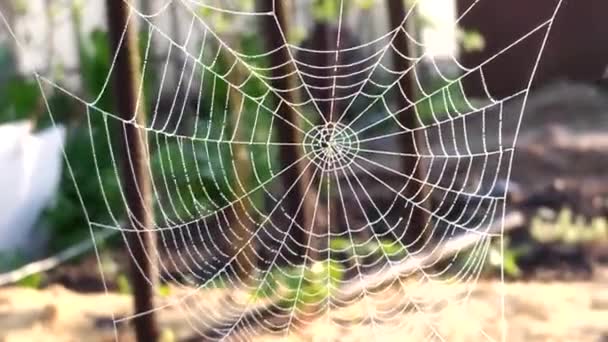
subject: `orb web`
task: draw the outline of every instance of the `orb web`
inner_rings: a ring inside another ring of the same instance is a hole
[[[112,63],[100,93],[87,98],[69,90],[44,75],[35,74],[42,88],[67,94],[84,117],[89,130],[89,156],[94,163],[99,198],[81,198],[85,214],[93,206],[104,206],[111,219],[107,222],[89,221],[93,239],[98,230],[114,230],[121,234],[127,257],[134,258],[127,235],[150,229],[158,234],[158,252],[146,258],[158,264],[161,283],[172,284],[170,295],[158,295],[156,312],[180,315],[200,338],[251,340],[263,332],[285,337],[325,324],[348,329],[376,341],[393,336],[411,336],[421,340],[445,340],[439,317],[443,305],[465,305],[478,280],[493,238],[502,239],[502,232],[488,229],[504,218],[507,192],[499,183],[508,179],[517,134],[533,76],[559,5],[532,29],[475,67],[465,67],[452,55],[452,64],[459,72],[451,77],[433,56],[425,54],[407,56],[395,48],[394,39],[403,32],[413,46],[425,47],[405,29],[419,2],[412,4],[400,25],[369,41],[340,46],[345,2],[340,0],[336,45],[333,49],[319,50],[291,42],[286,33],[275,49],[247,50],[244,43],[237,44],[233,32],[247,32],[262,17],[278,21],[275,12],[256,11],[251,2],[171,0],[152,13],[144,13],[129,1],[130,19],[143,34],[142,81],[138,88],[143,99],[147,80],[154,78],[146,108],[150,117],[145,126],[126,119],[104,106],[113,69]],[[154,225],[142,228],[129,212],[119,175],[119,161],[120,131],[132,125],[146,134],[154,203]],[[418,249],[402,242],[415,207],[426,211],[431,219],[425,228],[438,247],[465,233],[483,237],[469,250],[398,276],[389,287],[363,288],[357,295],[345,296],[349,289],[410,260],[442,251],[428,244]],[[484,68],[533,40],[539,52],[528,79],[509,96],[493,97],[484,77]],[[309,199],[314,201],[313,223],[322,222],[322,230],[303,227],[285,207],[285,201],[301,183],[298,213]],[[291,73],[283,76],[297,80],[287,88],[275,88],[272,71],[282,66],[267,62],[282,49],[287,49]],[[177,38],[165,27],[172,9],[178,10],[188,29]],[[305,249],[305,265],[282,259],[281,251],[295,244]],[[287,166],[278,161],[280,148],[296,145],[303,153]],[[487,95],[475,100],[465,94],[464,82],[475,77]],[[415,134],[421,137],[414,153],[400,152],[399,137]],[[402,190],[414,182],[429,191],[424,199],[407,198]],[[402,159],[427,166],[421,178],[400,169]],[[276,131],[279,123],[300,134],[296,141],[281,141]],[[240,261],[253,267],[247,282],[235,277]],[[402,126],[397,118],[414,113],[419,124],[415,129]],[[297,114],[299,123],[288,121],[279,111],[286,104]],[[406,94],[399,80],[411,76],[417,94]],[[283,185],[282,176],[303,164],[295,182]],[[406,70],[394,70],[392,58],[395,54],[412,65]],[[425,64],[441,82],[430,84],[419,71]],[[116,326],[148,312],[113,317]],[[292,241],[295,231],[307,231],[308,242]],[[469,328],[491,340],[499,339],[475,325]],[[474,1],[455,24],[470,11],[482,0]],[[71,174],[77,189],[83,175]],[[53,103],[46,102],[50,116],[54,117]],[[108,170],[100,167],[102,161],[112,165]],[[118,196],[110,196],[110,189],[118,189]]]
[[[330,122],[324,125],[314,127],[306,133],[303,142],[304,150],[310,161],[324,172],[330,172],[343,169],[349,167],[354,161],[357,155],[359,147],[358,139],[356,133],[350,128],[341,123],[336,124]]]

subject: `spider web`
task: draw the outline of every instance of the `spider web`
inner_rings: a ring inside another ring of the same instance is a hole
[[[207,339],[231,337],[246,341],[263,331],[283,336],[304,331],[315,323],[306,318],[314,314],[325,318],[326,324],[364,330],[374,340],[382,340],[381,336],[418,336],[420,340],[445,340],[437,321],[440,305],[465,305],[478,280],[494,238],[502,239],[502,234],[488,229],[504,218],[509,175],[515,143],[528,92],[557,9],[534,28],[475,67],[465,67],[452,55],[452,65],[459,69],[458,77],[449,76],[432,55],[406,56],[393,45],[398,34],[405,34],[413,46],[425,47],[406,31],[406,23],[413,18],[418,2],[410,6],[399,27],[390,28],[385,34],[365,43],[341,43],[345,2],[341,1],[334,49],[321,50],[292,42],[285,32],[276,49],[251,52],[236,43],[234,32],[245,32],[261,18],[278,20],[275,12],[258,12],[236,1],[171,0],[155,13],[145,13],[129,3],[130,18],[145,35],[140,95],[145,92],[147,79],[154,78],[151,101],[145,104],[150,117],[145,126],[124,118],[103,106],[113,72],[113,63],[101,92],[89,100],[38,74],[40,84],[65,93],[80,104],[90,130],[90,156],[97,166],[100,159],[110,159],[114,178],[111,185],[98,166],[92,172],[98,179],[99,199],[81,198],[85,213],[101,203],[112,219],[108,222],[89,221],[91,231],[114,230],[121,232],[128,258],[134,258],[128,235],[145,229],[158,233],[158,254],[146,256],[159,267],[160,281],[176,288],[166,297],[159,296],[156,311],[180,310],[194,332]],[[428,252],[432,245],[415,248],[402,242],[415,207],[432,217],[425,229],[438,246],[464,233],[483,236],[470,252],[458,253],[444,262],[421,266],[395,280],[392,286],[367,290],[352,298],[343,296],[345,288],[363,282],[365,278]],[[152,227],[144,227],[130,214],[119,178],[118,143],[121,131],[131,124],[147,135],[155,219]],[[520,89],[507,96],[494,97],[485,81],[484,68],[531,40],[537,42],[538,56]],[[324,232],[302,227],[284,205],[298,183],[282,184],[283,175],[298,164],[306,165],[296,180],[305,184],[298,212],[310,198],[315,202],[312,222],[323,222]],[[283,65],[269,65],[268,58],[286,48],[292,72],[280,77],[295,80],[287,89],[274,88],[274,72]],[[188,29],[181,37],[172,37],[163,26],[172,8],[179,10]],[[292,263],[280,255],[291,243],[305,248],[307,266]],[[284,165],[278,161],[278,149],[295,145],[303,151],[295,163]],[[414,154],[399,151],[399,136],[415,133],[420,137]],[[465,94],[464,82],[471,79],[479,81],[487,95],[474,100]],[[300,133],[301,141],[282,142],[275,131],[281,123]],[[399,170],[403,159],[427,166],[422,178]],[[415,200],[402,194],[410,182],[428,190],[425,198]],[[246,282],[234,276],[243,257],[254,268]],[[242,290],[243,296],[212,297],[208,294],[226,287]],[[367,319],[343,321],[349,314],[343,308],[360,306]],[[398,119],[413,112],[419,125],[413,129],[401,126]],[[430,84],[419,71],[422,65],[428,65],[441,84]],[[399,81],[406,76],[415,79],[416,94],[407,94]],[[286,103],[297,115],[299,123],[290,122],[278,111]],[[408,70],[394,70],[394,54],[411,63]],[[247,316],[247,310],[261,305],[268,309],[268,315]],[[307,231],[308,242],[292,241],[294,231]],[[148,312],[113,318],[115,326]],[[119,187],[120,197],[112,199],[106,193],[110,187]],[[222,29],[217,18],[229,18],[232,28]],[[491,340],[496,339],[477,326],[471,328]],[[76,188],[82,175],[72,174]],[[125,211],[130,225],[119,219]],[[477,0],[464,12],[463,17],[477,5]],[[402,319],[408,313],[416,314],[415,319]],[[155,61],[161,68],[149,67]],[[52,117],[52,104],[46,103]]]

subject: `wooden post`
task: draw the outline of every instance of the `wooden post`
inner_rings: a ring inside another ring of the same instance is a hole
[[[428,212],[421,207],[406,203],[406,207],[411,207],[412,211],[407,229],[402,238],[403,244],[413,244],[414,248],[423,247],[428,237],[426,231],[430,218]],[[402,157],[402,172],[407,175],[411,175],[412,179],[402,193],[406,198],[417,201],[426,196],[426,189],[422,186],[421,182],[425,173],[421,157]],[[389,0],[387,5],[390,27],[395,28],[401,26],[406,12],[403,0]],[[410,155],[416,155],[417,138],[415,131],[410,134],[400,134],[400,152]],[[417,126],[416,109],[413,106],[397,116],[400,123],[404,127],[412,129]],[[393,43],[396,50],[405,56],[409,56],[408,38],[404,32],[399,31]],[[415,95],[414,81],[411,77],[412,71],[400,78],[399,84],[405,93],[412,99]],[[393,51],[394,66],[397,71],[404,71],[411,67],[410,62]],[[399,94],[398,101],[399,108],[406,108],[409,104],[406,99]],[[419,206],[427,207],[425,202]]]
[[[250,281],[257,265],[256,242],[251,232],[255,230],[254,224],[249,216],[256,216],[245,196],[247,192],[247,187],[251,185],[252,177],[251,173],[252,165],[249,155],[249,148],[243,144],[236,144],[231,147],[233,154],[233,160],[236,172],[233,186],[237,198],[244,198],[233,205],[230,216],[230,225],[236,235],[242,239],[233,241],[232,246],[235,253],[239,253],[236,258],[235,272],[239,280],[245,283]],[[229,86],[228,91],[231,127],[233,131],[233,136],[236,141],[243,141],[247,139],[244,129],[239,124],[239,118],[247,114],[244,105],[244,98],[241,92],[233,86]],[[240,62],[236,62],[234,69],[225,77],[230,84],[240,84],[246,79],[246,75]],[[233,46],[240,46],[238,37],[233,40]]]
[[[303,229],[291,228],[291,238],[301,244],[306,245],[308,241],[308,235],[313,226],[312,218],[314,210],[314,196],[307,196],[306,188],[310,181],[310,175],[305,171],[308,160],[301,160],[295,167],[291,167],[284,174],[283,181],[286,187],[298,181],[298,185],[294,187],[285,201],[286,210]],[[283,93],[277,113],[298,128],[300,119],[298,113],[287,102],[296,103],[297,95],[294,89],[297,85],[296,75],[286,76],[292,73],[295,67],[292,63],[283,64],[291,59],[286,46],[269,55],[271,66],[282,66],[272,69],[272,87],[278,89],[292,89]],[[257,0],[258,10],[266,12],[273,11],[279,23],[280,28],[273,16],[262,16],[262,32],[268,51],[274,50],[283,45],[283,37],[281,33],[288,35],[284,4],[285,0]],[[276,127],[280,142],[285,143],[300,143],[303,137],[300,132],[282,120],[276,120]],[[279,153],[282,167],[286,168],[294,163],[303,156],[303,149],[296,145],[281,145]],[[286,245],[295,253],[290,253],[284,247],[283,255],[292,262],[304,262],[304,250],[288,238],[289,243]],[[300,211],[296,214],[300,201],[305,201]],[[304,175],[297,181],[300,174]]]
[[[145,231],[153,223],[151,188],[148,170],[149,162],[145,142],[147,138],[146,133],[131,124],[124,124],[122,131],[122,169],[124,188],[129,214],[129,221],[133,229],[139,229],[144,231],[127,233],[127,238],[133,257],[131,261],[131,277],[134,294],[135,313],[146,313],[133,318],[138,342],[154,342],[158,340],[158,330],[153,309],[154,287],[147,280],[155,281],[157,277],[156,264],[147,258],[155,255],[155,234],[151,231]],[[140,59],[137,40],[137,32],[129,19],[129,8],[124,0],[106,0],[109,30],[113,53],[117,55],[113,73],[117,111],[121,117],[130,120],[134,116],[138,124],[146,126],[144,101],[137,102],[141,78],[140,69]],[[121,44],[124,29],[124,38]]]

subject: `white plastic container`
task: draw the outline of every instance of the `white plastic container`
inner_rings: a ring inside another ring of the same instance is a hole
[[[62,151],[65,140],[65,129],[61,126],[52,127],[35,133],[32,132],[32,124],[28,120],[14,123],[0,125],[0,252],[13,252],[17,250],[26,255],[31,254],[29,248],[39,245],[43,237],[36,234],[35,226],[42,211],[49,203],[56,192],[59,183],[63,161]]]

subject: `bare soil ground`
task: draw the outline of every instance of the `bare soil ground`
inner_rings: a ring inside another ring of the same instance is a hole
[[[499,281],[483,280],[471,289],[462,287],[462,291],[471,291],[462,304],[449,303],[421,313],[416,310],[401,310],[410,298],[421,295],[442,298],[454,295],[456,286],[436,286],[432,290],[406,286],[390,289],[404,300],[389,302],[370,298],[317,319],[296,334],[286,336],[282,333],[263,333],[253,337],[253,341],[420,341],[429,336],[435,336],[430,340],[461,341],[500,341],[504,330],[507,334],[505,340],[514,342],[557,341],[605,342],[608,338],[608,270],[597,270],[593,279],[583,282],[522,282],[506,283],[503,288]],[[119,317],[130,312],[131,296],[116,294],[86,294],[76,293],[59,286],[53,286],[42,291],[13,287],[0,289],[0,341],[6,342],[114,341],[115,333],[112,316]],[[178,307],[170,307],[158,312],[166,341],[174,341],[192,335],[192,329],[187,318]],[[117,332],[119,341],[133,341],[131,330],[119,325]],[[208,298],[207,302],[212,303],[226,293],[219,290],[204,290],[203,296]],[[500,295],[504,289],[506,325],[502,325],[502,303]],[[402,312],[384,317],[386,310]],[[407,295],[400,293],[405,287]]]

